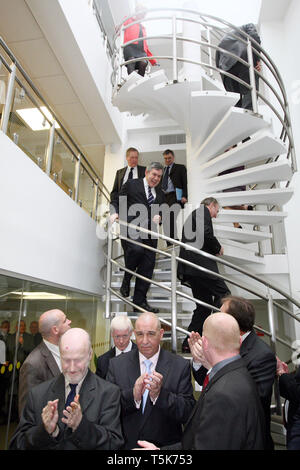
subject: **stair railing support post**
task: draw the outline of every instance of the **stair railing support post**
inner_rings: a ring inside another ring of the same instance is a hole
[[[46,174],[50,177],[52,164],[54,146],[55,132],[55,122],[53,122],[52,126],[51,126],[49,134],[49,138],[47,150],[46,155]]]
[[[177,298],[176,294],[177,274],[176,253],[174,244],[172,248],[171,267],[171,311],[172,325],[171,330],[172,340],[171,338],[172,344],[172,352],[176,354],[177,348],[177,332],[176,328],[177,324]]]
[[[111,290],[110,292],[111,285],[112,263],[111,264],[112,252],[112,244],[113,240],[112,235],[112,227],[109,221],[108,225],[107,252],[107,256],[106,277],[106,288],[105,309],[105,318],[108,319],[110,318],[111,310]]]
[[[13,101],[14,92],[14,88],[16,73],[16,65],[12,63],[11,70],[11,71],[9,79],[7,92],[5,100],[5,105],[2,118],[1,126],[1,130],[2,130],[4,134],[7,134],[9,120]]]
[[[74,196],[74,200],[76,203],[78,202],[79,190],[80,175],[81,163],[81,157],[79,153],[76,163],[75,167],[74,184],[74,191],[73,189]]]
[[[276,357],[276,335],[274,317],[274,308],[273,299],[269,287],[268,289],[268,295],[267,293],[268,301],[268,314],[269,324],[271,336],[271,348]],[[274,384],[274,394],[276,405],[276,413],[279,417],[282,414],[281,403],[279,387],[278,379],[276,377]]]
[[[248,37],[247,51],[248,59],[249,67],[250,65],[249,72],[251,89],[252,103],[253,112],[257,114],[258,112],[257,94],[256,85],[256,78],[254,64],[253,57],[252,44],[250,39]]]
[[[177,83],[178,81],[178,73],[177,54],[177,18],[175,13],[172,17],[172,32],[173,52],[173,83]]]

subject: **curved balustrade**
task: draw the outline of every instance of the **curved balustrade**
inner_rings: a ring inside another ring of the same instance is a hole
[[[287,96],[281,76],[276,66],[266,51],[258,43],[242,30],[230,23],[219,18],[196,11],[177,8],[156,8],[147,10],[147,16],[141,21],[135,21],[128,25],[121,24],[117,29],[114,41],[115,46],[113,59],[112,85],[116,94],[126,79],[125,68],[127,64],[143,60],[150,61],[151,57],[144,57],[132,59],[127,61],[123,60],[123,48],[134,42],[148,40],[151,48],[151,40],[163,40],[167,47],[169,42],[173,53],[169,55],[152,55],[162,65],[172,62],[172,72],[168,79],[174,83],[190,79],[182,73],[183,64],[191,64],[199,67],[199,80],[201,77],[200,68],[205,71],[207,76],[217,82],[220,76],[227,76],[240,83],[251,91],[254,114],[258,112],[258,99],[266,106],[276,121],[280,123],[281,129],[278,137],[288,146],[287,158],[291,160],[292,171],[297,172],[297,165]],[[123,43],[124,31],[133,24],[156,22],[161,20],[169,21],[172,28],[172,34],[146,36]],[[214,56],[216,51],[221,51],[234,58],[240,63],[249,68],[250,84],[217,67]],[[232,32],[231,36],[236,37],[247,46],[248,62],[235,55],[218,47],[217,43],[230,29]],[[188,57],[178,57],[181,44],[188,44],[199,47],[200,53],[207,58],[207,61],[201,60],[192,60]],[[199,26],[199,39],[183,36],[178,25],[195,25]],[[264,74],[255,69],[253,62],[253,52],[260,57],[264,70]],[[256,76],[260,79],[264,86],[264,91],[257,91],[255,83]],[[222,84],[219,80],[220,89],[222,89]],[[161,12],[168,12],[163,16]]]
[[[3,85],[3,89],[7,89],[4,99],[4,105],[1,117],[1,130],[6,134],[50,177],[77,203],[94,219],[99,219],[97,215],[100,197],[104,197],[105,201],[110,201],[109,191],[95,170],[65,127],[45,99],[37,89],[28,75],[0,36],[0,59],[5,72],[1,71],[1,77]],[[30,127],[23,118],[21,112],[27,109],[33,109],[41,123],[41,129],[38,133]]]

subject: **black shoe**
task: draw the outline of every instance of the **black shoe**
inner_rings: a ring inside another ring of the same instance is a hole
[[[123,278],[123,281],[120,290],[121,295],[126,298],[127,297],[129,297],[130,291],[130,281],[128,281]]]
[[[145,310],[149,312],[155,313],[159,313],[159,309],[154,307],[152,307],[148,304],[146,300],[140,304],[135,304],[137,305]],[[134,312],[141,312],[138,309],[134,308]]]

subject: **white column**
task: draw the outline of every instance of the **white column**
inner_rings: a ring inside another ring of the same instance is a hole
[[[183,41],[183,58],[199,62],[201,62],[201,46],[197,44],[192,43]],[[201,30],[202,28],[200,24],[184,21],[183,24],[183,36],[192,39],[199,41],[201,40]],[[201,81],[201,71],[198,65],[191,64],[185,62],[183,66],[183,77],[190,81]],[[184,4],[183,8],[199,11],[198,1],[193,0],[189,0]],[[191,13],[185,13],[187,18],[199,19],[198,16]]]

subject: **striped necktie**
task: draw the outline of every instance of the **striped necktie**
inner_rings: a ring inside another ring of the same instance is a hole
[[[148,186],[148,194],[147,201],[150,206],[154,201],[154,197],[151,190],[150,186]]]

